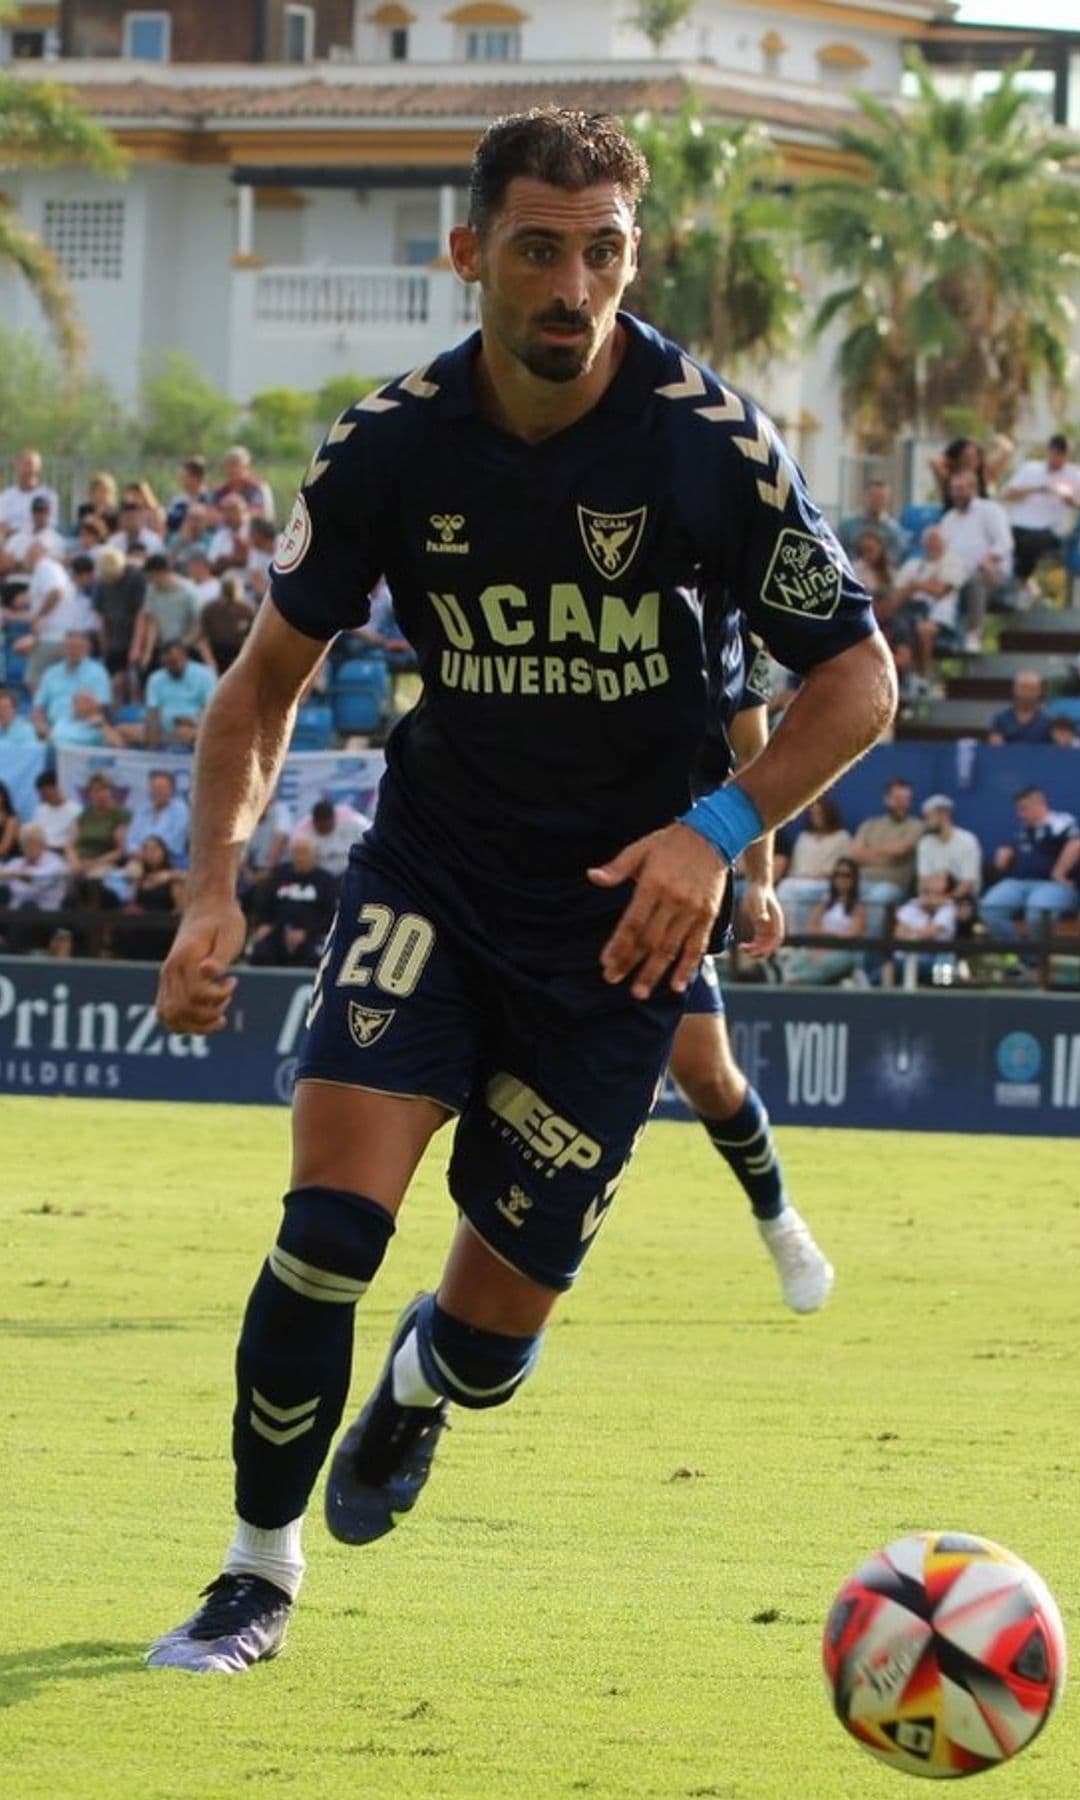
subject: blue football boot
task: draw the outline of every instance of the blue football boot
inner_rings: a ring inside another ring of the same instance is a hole
[[[274,1658],[283,1646],[292,1604],[288,1595],[268,1580],[253,1574],[222,1574],[203,1590],[204,1603],[189,1619],[154,1642],[144,1660],[151,1667],[170,1667],[197,1673],[242,1673],[257,1662]]]
[[[401,1406],[393,1396],[393,1363],[398,1350],[407,1338],[426,1294],[417,1295],[401,1313],[378,1384],[353,1425],[346,1430],[332,1459],[325,1491],[325,1517],[330,1532],[339,1540],[353,1545],[370,1543],[390,1532],[401,1515],[413,1509],[429,1476],[438,1441],[447,1424],[449,1403],[444,1400],[434,1407]]]

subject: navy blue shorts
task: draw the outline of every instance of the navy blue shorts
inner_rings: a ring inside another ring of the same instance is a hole
[[[701,963],[698,973],[687,993],[684,1009],[685,1016],[725,1016],[725,1007],[721,986],[713,957],[707,955]]]
[[[403,1096],[426,1096],[458,1114],[449,1171],[451,1196],[482,1239],[513,1268],[553,1290],[569,1287],[607,1211],[658,1092],[683,1002],[667,988],[644,1004],[603,983],[599,968],[578,978],[579,994],[563,980],[557,1005],[525,980],[520,985],[437,924],[399,883],[374,869],[354,852],[343,883],[337,919],[318,974],[296,1078],[332,1082]]]

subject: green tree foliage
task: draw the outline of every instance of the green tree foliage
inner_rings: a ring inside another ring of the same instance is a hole
[[[696,0],[640,0],[627,17],[627,22],[644,34],[656,51],[661,51],[669,36],[693,13]]]
[[[239,405],[207,379],[194,359],[176,351],[166,352],[157,368],[147,374],[142,385],[141,405],[142,423],[142,449],[147,456],[180,457],[198,452],[214,458],[236,434]]]
[[[641,207],[642,242],[640,274],[631,295],[634,309],[665,332],[725,370],[764,363],[787,349],[801,304],[800,291],[786,268],[785,237],[790,228],[790,209],[779,192],[780,167],[776,151],[764,130],[756,125],[715,126],[704,121],[698,101],[690,99],[674,117],[648,113],[634,122],[634,137],[649,160],[652,176]]]
[[[814,328],[820,333],[836,320],[842,329],[838,365],[845,411],[870,446],[885,445],[907,426],[929,431],[964,409],[986,431],[1011,432],[1041,379],[1060,393],[1066,380],[1074,309],[1068,293],[1080,267],[1080,185],[1066,177],[1080,170],[1079,156],[1035,116],[1019,78],[1023,62],[1006,71],[996,89],[975,101],[940,94],[921,57],[909,59],[918,91],[908,107],[893,109],[864,94],[856,96],[862,120],[836,133],[837,145],[860,160],[863,177],[817,181],[803,189],[801,215],[804,233],[830,275],[843,278],[817,310]]]
[[[15,333],[0,326],[0,456],[7,460],[26,444],[32,444],[48,458],[76,458],[86,466],[129,458],[137,435],[134,423],[102,377],[89,377],[73,387],[65,367],[47,347],[27,333]]]
[[[88,117],[52,83],[27,80],[0,69],[0,171],[80,165],[104,176],[119,177],[126,168],[126,157],[107,131]],[[56,258],[20,218],[9,197],[0,195],[0,264],[12,264],[32,287],[52,330],[70,379],[77,373],[85,348],[74,294]]]
[[[238,433],[257,459],[301,459],[311,449],[313,400],[309,393],[294,388],[278,387],[253,394]]]

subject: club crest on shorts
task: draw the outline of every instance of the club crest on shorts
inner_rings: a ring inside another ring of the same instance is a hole
[[[298,567],[306,555],[312,540],[312,524],[307,504],[302,494],[297,494],[287,522],[278,539],[273,560],[273,567],[278,573],[287,574]]]
[[[643,506],[620,513],[600,513],[579,504],[577,508],[579,524],[586,551],[595,569],[604,578],[617,579],[625,575],[640,545],[647,516],[647,507]]]
[[[372,1046],[382,1036],[395,1014],[396,1009],[383,1010],[365,1006],[351,999],[348,1004],[347,1018],[350,1034],[358,1048],[364,1049]]]
[[[762,587],[760,598],[764,604],[794,614],[823,619],[833,617],[839,603],[842,589],[842,573],[840,565],[827,540],[786,526],[779,534]]]

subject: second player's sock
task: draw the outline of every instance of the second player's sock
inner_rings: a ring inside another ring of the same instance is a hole
[[[761,1220],[777,1219],[785,1205],[783,1176],[768,1114],[760,1097],[752,1086],[748,1086],[743,1102],[736,1112],[723,1120],[698,1115],[714,1146],[723,1157],[749,1198],[755,1217]]]

